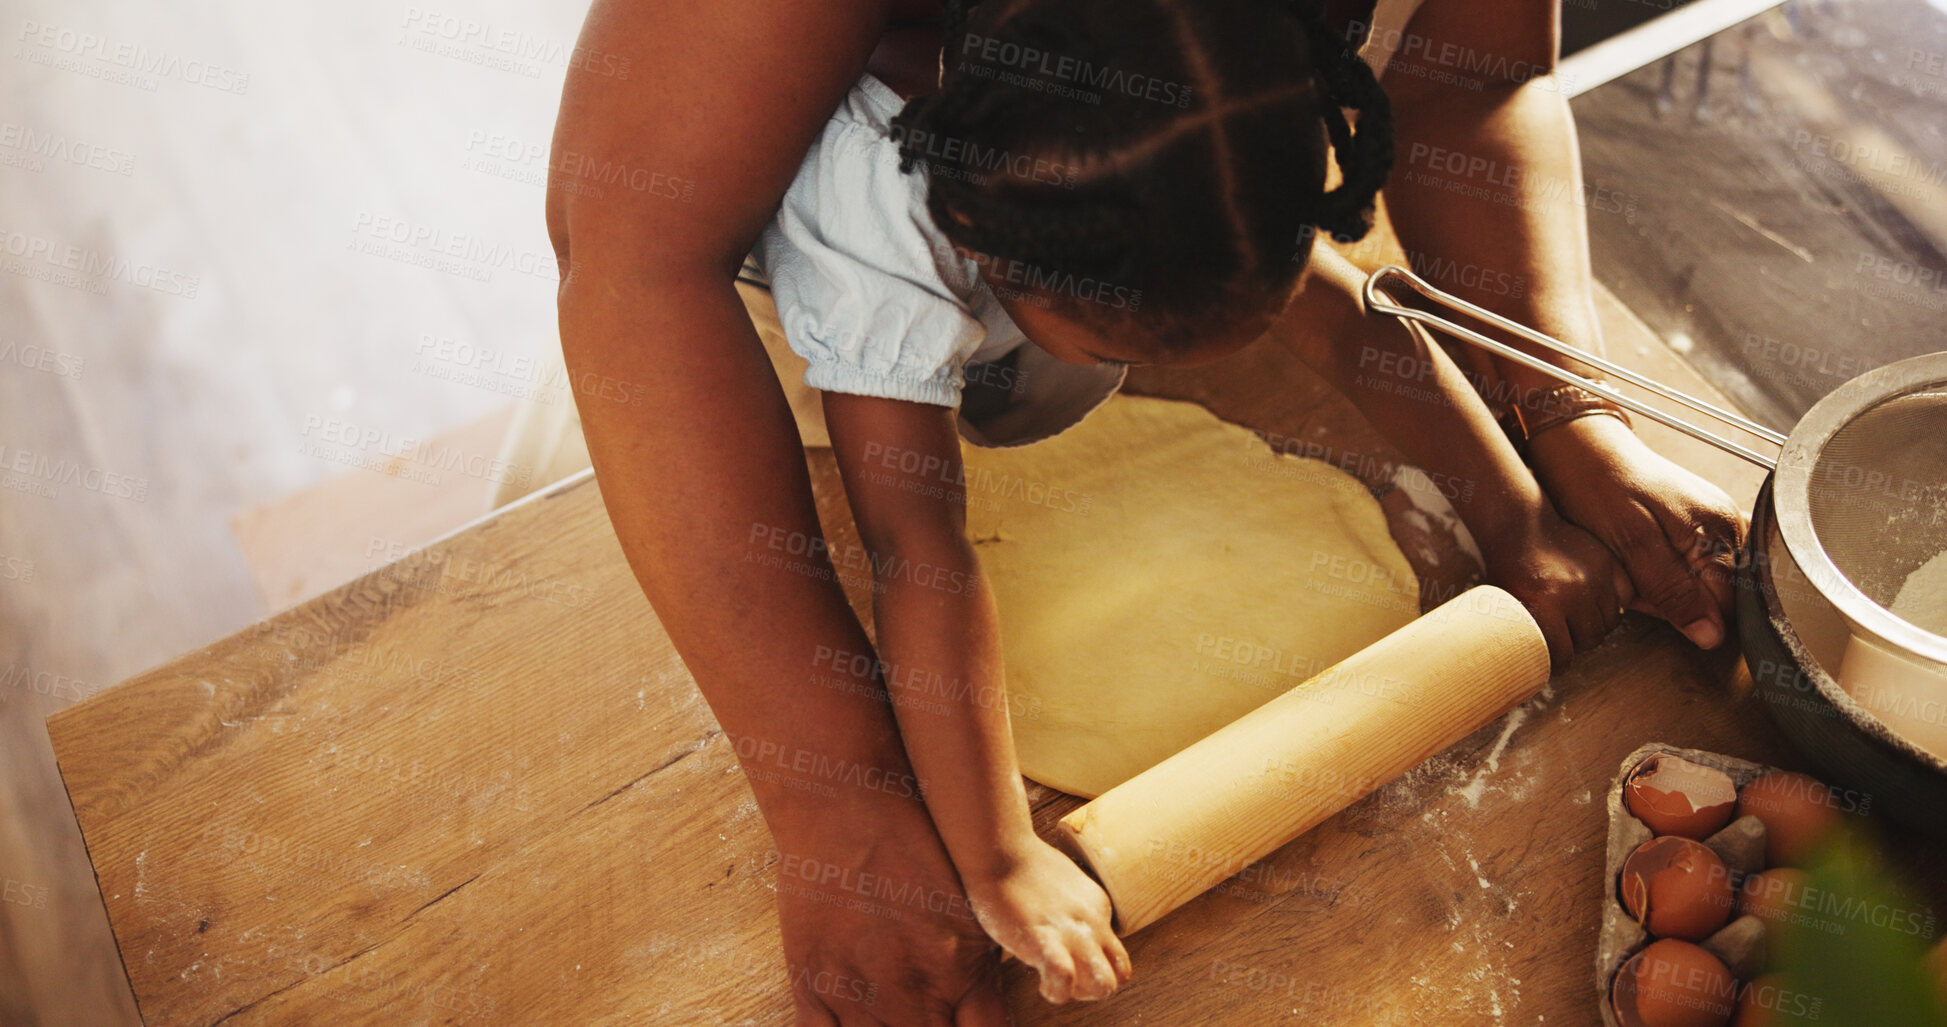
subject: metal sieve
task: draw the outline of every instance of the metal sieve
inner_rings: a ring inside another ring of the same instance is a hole
[[[1852,379],[1819,401],[1787,436],[1439,290],[1406,269],[1388,265],[1369,276],[1362,291],[1366,309],[1439,330],[1562,381],[1580,386],[1630,410],[1773,471],[1772,494],[1781,538],[1813,586],[1849,624],[1853,636],[1837,676],[1847,691],[1882,686],[1937,688],[1947,698],[1947,638],[1927,630],[1890,610],[1910,574],[1947,549],[1947,351],[1898,361]],[[1775,459],[1492,338],[1427,311],[1394,303],[1384,289],[1397,283],[1433,304],[1454,310],[1711,417],[1780,448]]]

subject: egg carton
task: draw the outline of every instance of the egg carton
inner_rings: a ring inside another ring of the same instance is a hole
[[[1752,780],[1778,769],[1725,755],[1653,742],[1641,746],[1624,759],[1606,797],[1609,819],[1602,925],[1597,948],[1595,986],[1604,1027],[1620,1027],[1609,999],[1615,975],[1628,958],[1647,945],[1652,936],[1622,907],[1618,884],[1625,860],[1640,845],[1655,836],[1649,827],[1628,810],[1623,797],[1625,783],[1646,759],[1659,755],[1674,756],[1727,773],[1740,792]],[[1764,922],[1752,915],[1737,917],[1699,944],[1725,963],[1739,983],[1755,975],[1766,942]],[[1704,842],[1737,874],[1751,873],[1764,868],[1765,833],[1761,823],[1749,816],[1737,819]]]

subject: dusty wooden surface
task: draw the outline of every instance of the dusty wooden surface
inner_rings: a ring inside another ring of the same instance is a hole
[[[591,479],[583,475],[422,552],[53,716],[49,728],[141,1009],[149,1024],[512,1023],[781,1023],[789,1021],[773,907],[777,862],[733,755],[628,573]],[[1022,1023],[1590,1023],[1604,825],[1601,794],[1624,754],[1651,739],[1799,766],[1734,682],[1734,660],[1699,655],[1666,626],[1636,616],[1529,703],[1130,940],[1137,979],[1109,1005],[1050,1010],[1015,969],[1009,999]],[[1324,431],[1338,446],[1388,452],[1337,396],[1265,347],[1239,360],[1135,383],[1143,391],[1197,397],[1221,414],[1273,433]],[[1758,476],[1727,458],[1686,448],[1683,455],[1748,502]],[[827,453],[810,455],[828,531],[850,532]],[[1617,338],[1625,317],[1608,308],[1614,354],[1655,364],[1654,340]],[[1077,800],[1031,787],[1044,831]],[[1696,384],[1676,363],[1651,371]]]

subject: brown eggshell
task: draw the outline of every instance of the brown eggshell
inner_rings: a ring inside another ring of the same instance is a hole
[[[1697,945],[1680,940],[1666,939],[1655,941],[1624,963],[1612,984],[1611,1007],[1622,1027],[1722,1027],[1729,1022],[1735,1008],[1736,982],[1721,962]]]
[[[1822,783],[1805,775],[1785,772],[1772,772],[1749,782],[1738,794],[1737,810],[1738,816],[1751,815],[1758,817],[1766,825],[1766,862],[1772,866],[1794,864],[1806,857],[1839,826],[1839,807],[1830,789]]]
[[[1823,1003],[1814,997],[1792,989],[1786,982],[1782,974],[1774,972],[1757,978],[1741,987],[1735,1014],[1730,1027],[1783,1027],[1793,1024],[1818,1022],[1824,1012]]]
[[[1738,913],[1755,916],[1769,924],[1782,926],[1803,903],[1811,876],[1805,871],[1790,867],[1776,867],[1745,879],[1739,890]]]
[[[1674,835],[1701,841],[1730,823],[1737,808],[1738,792],[1729,774],[1670,755],[1654,755],[1638,766],[1624,788],[1624,801],[1630,812],[1659,835]]]
[[[1655,937],[1703,940],[1728,922],[1734,904],[1730,873],[1716,853],[1698,841],[1666,835],[1640,845],[1624,862],[1618,887],[1624,908]]]

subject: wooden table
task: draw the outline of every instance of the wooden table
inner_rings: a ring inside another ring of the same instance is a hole
[[[277,618],[140,676],[51,718],[49,729],[141,1010],[149,1025],[502,1022],[542,1025],[788,1023],[773,901],[777,872],[768,834],[728,745],[629,574],[591,477],[582,475]],[[1022,1023],[1580,1024],[1594,1022],[1592,973],[1602,882],[1603,794],[1623,755],[1651,739],[1799,767],[1737,682],[1735,657],[1700,655],[1662,624],[1634,615],[1539,697],[1130,940],[1138,976],[1111,1004],[1054,1010],[1037,1000],[1029,975],[1011,967],[1010,1000]],[[1271,431],[1326,433],[1343,445],[1390,453],[1337,396],[1266,346],[1197,372],[1146,373],[1132,388],[1199,399],[1223,416]],[[1688,389],[1704,385],[1612,306],[1605,309],[1614,355]],[[1744,466],[1651,426],[1646,432],[1749,502],[1759,477]],[[851,532],[827,451],[809,452],[827,530]],[[1031,786],[1038,824],[1046,829],[1077,800]]]

